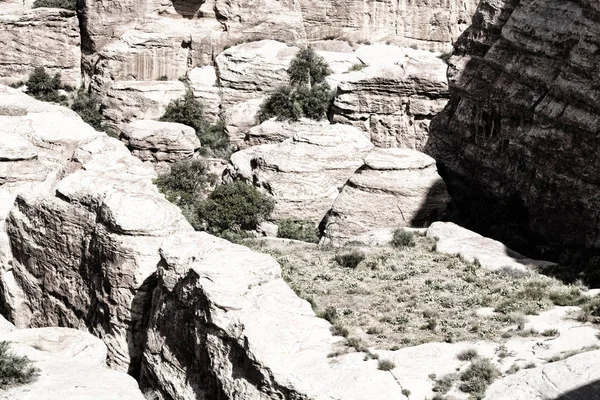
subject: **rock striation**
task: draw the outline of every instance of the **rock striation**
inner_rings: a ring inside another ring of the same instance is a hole
[[[76,88],[81,84],[81,63],[80,34],[78,20],[74,11],[44,8],[29,10],[20,7],[16,9],[11,6],[11,2],[3,3],[0,7],[0,52],[2,59],[0,66],[0,84],[15,84],[26,81],[35,67],[45,67],[46,71],[53,75],[57,73],[61,74],[62,82]]]
[[[600,6],[594,2],[483,0],[474,17],[473,24],[457,41],[448,72],[451,98],[443,112],[434,119],[426,151],[436,159],[449,190],[460,210],[478,230],[503,239],[517,238],[516,244],[522,246],[544,245],[600,248],[600,165],[597,161],[600,156],[599,127],[600,120],[599,89],[597,83],[599,55],[594,49],[599,46]],[[519,230],[503,233],[492,228],[496,225],[506,225],[514,224]]]

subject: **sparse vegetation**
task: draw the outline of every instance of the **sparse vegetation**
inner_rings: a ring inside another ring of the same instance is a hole
[[[335,260],[340,266],[353,269],[357,267],[365,258],[365,254],[361,251],[357,250],[352,250],[352,251],[340,253],[335,255]]]
[[[303,241],[311,243],[319,243],[319,232],[317,227],[314,222],[310,221],[286,219],[277,221],[278,230],[277,237]]]
[[[410,247],[414,247],[415,245],[414,233],[408,230],[404,229],[397,229],[393,232],[393,236],[391,244],[397,248]]]
[[[432,387],[433,392],[444,394],[448,392],[452,387],[454,383],[457,379],[457,375],[453,374],[449,374],[437,379],[435,379],[435,382],[433,388]]]
[[[378,369],[384,371],[389,371],[393,370],[396,366],[392,361],[385,359],[383,359],[378,361]]]
[[[487,388],[500,374],[499,370],[493,365],[489,359],[482,358],[474,360],[468,369],[467,369],[460,374],[460,378],[461,382],[459,388],[461,391],[478,395],[483,396]]]
[[[8,387],[32,382],[37,377],[39,370],[33,366],[30,360],[26,357],[13,354],[10,348],[10,343],[6,341],[0,341],[0,389],[4,389]]]
[[[359,63],[353,64],[348,70],[348,72],[357,71],[359,71],[365,68],[366,66],[367,65],[361,62]]]
[[[470,361],[478,357],[478,353],[476,349],[467,349],[457,354],[457,359],[461,361]]]
[[[545,337],[554,337],[559,336],[560,332],[559,333],[558,329],[552,328],[554,329],[547,329],[542,332],[541,335]]]
[[[32,8],[39,8],[43,7],[52,8],[58,8],[76,11],[76,0],[35,0],[33,3]]]
[[[229,140],[224,130],[224,124],[220,121],[213,124],[208,123],[205,119],[204,112],[204,107],[202,103],[196,99],[192,91],[188,90],[183,98],[174,100],[168,104],[164,114],[160,119],[162,121],[180,123],[194,128],[201,143],[204,148],[209,148],[216,152],[226,153],[229,145]]]
[[[81,89],[71,104],[71,109],[77,113],[83,120],[85,122],[97,130],[104,130],[103,123],[103,118],[100,109],[101,109],[101,105],[99,101],[95,96],[91,95]]]
[[[295,121],[303,117],[319,120],[324,117],[331,101],[332,95],[331,90],[325,81],[325,77],[332,73],[324,59],[315,52],[311,46],[299,51],[287,71],[291,85],[278,87],[261,105],[258,117],[260,123],[275,116],[280,120],[288,120]]]

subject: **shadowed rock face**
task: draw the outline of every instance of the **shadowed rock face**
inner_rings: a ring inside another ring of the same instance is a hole
[[[600,62],[600,4],[593,1],[525,0],[483,0],[474,18],[473,24],[457,41],[448,71],[451,99],[446,109],[433,120],[426,151],[437,159],[439,168],[460,211],[470,219],[491,227],[487,233],[492,233],[496,224],[513,225],[518,229],[506,235],[517,240],[517,245],[541,243],[594,248],[600,248],[600,110],[600,87],[598,83],[598,66]]]

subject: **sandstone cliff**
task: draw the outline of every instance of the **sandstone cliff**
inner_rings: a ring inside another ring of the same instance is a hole
[[[525,0],[483,0],[474,18],[473,24],[457,41],[448,72],[451,95],[450,103],[434,120],[427,150],[437,160],[450,192],[462,213],[487,226],[516,224],[527,239],[520,238],[513,231],[504,236],[515,239],[517,244],[545,244],[600,248],[600,134],[600,90],[598,83],[600,12],[600,5],[593,1]]]

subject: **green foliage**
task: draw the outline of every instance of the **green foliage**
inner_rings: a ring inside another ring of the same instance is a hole
[[[215,174],[211,174],[206,163],[200,160],[194,159],[187,159],[172,164],[168,173],[164,173],[159,175],[155,182],[161,192],[166,196],[168,200],[179,206],[191,205],[200,199],[208,186],[216,183],[217,177]]]
[[[192,91],[188,90],[183,98],[174,100],[169,103],[160,121],[180,123],[192,127],[195,131],[202,145],[210,148],[214,150],[223,150],[229,147],[229,140],[224,130],[224,124],[220,121],[212,125],[205,120],[203,104],[195,98]]]
[[[407,247],[414,247],[415,245],[414,233],[410,231],[403,229],[396,229],[393,234],[393,238],[391,243],[394,247],[398,248]]]
[[[341,253],[335,255],[335,260],[340,266],[353,269],[357,267],[365,258],[365,254],[363,252],[356,250],[352,250],[351,252],[347,252]]]
[[[482,395],[486,392],[487,386],[493,382],[500,374],[497,368],[492,364],[490,360],[485,358],[483,359],[476,359],[465,371],[461,373],[460,378],[462,382],[459,387],[460,390],[467,393]]]
[[[254,230],[261,219],[265,219],[272,213],[274,206],[273,201],[268,197],[260,192],[254,187],[239,181],[218,186],[209,196],[207,200],[203,201],[198,208],[199,219],[204,222],[208,231],[215,234],[219,234],[227,231]]]
[[[262,122],[275,116],[280,120],[287,120],[296,121],[302,117],[318,120],[324,118],[332,98],[332,91],[325,81],[325,77],[332,72],[323,58],[316,53],[311,46],[298,52],[287,71],[289,76],[291,85],[278,87],[262,104],[257,118]]]
[[[310,46],[305,49],[300,50],[292,61],[287,71],[290,81],[293,86],[301,86],[308,85],[309,87],[324,82],[325,78],[332,72],[323,57],[319,56],[311,46]]]
[[[35,0],[31,8],[39,8],[43,7],[52,8],[58,8],[76,11],[76,0]]]
[[[10,386],[24,384],[32,382],[37,377],[39,370],[31,365],[31,361],[26,357],[13,354],[9,348],[10,344],[6,341],[0,341],[0,389],[4,389]]]
[[[366,66],[367,65],[361,62],[359,63],[353,64],[348,70],[348,72],[357,71],[359,71],[365,68]]]
[[[53,78],[46,72],[44,67],[36,67],[29,77],[26,83],[27,87],[27,93],[39,100],[49,102],[66,103],[66,96],[58,94],[58,90],[62,88],[60,73],[57,73]]]
[[[457,354],[457,359],[461,361],[469,361],[474,359],[478,357],[478,353],[476,349],[470,348],[472,349],[467,349]]]
[[[289,219],[285,219],[283,220],[277,221],[278,231],[277,237],[303,241],[311,243],[319,243],[319,231],[315,224],[311,221],[300,221]]]
[[[393,370],[396,366],[392,361],[384,359],[378,361],[378,369],[384,371],[389,371]]]
[[[97,130],[103,130],[102,122],[104,121],[100,109],[101,105],[96,97],[80,90],[74,100],[70,108],[77,113],[83,120],[85,122]]]

